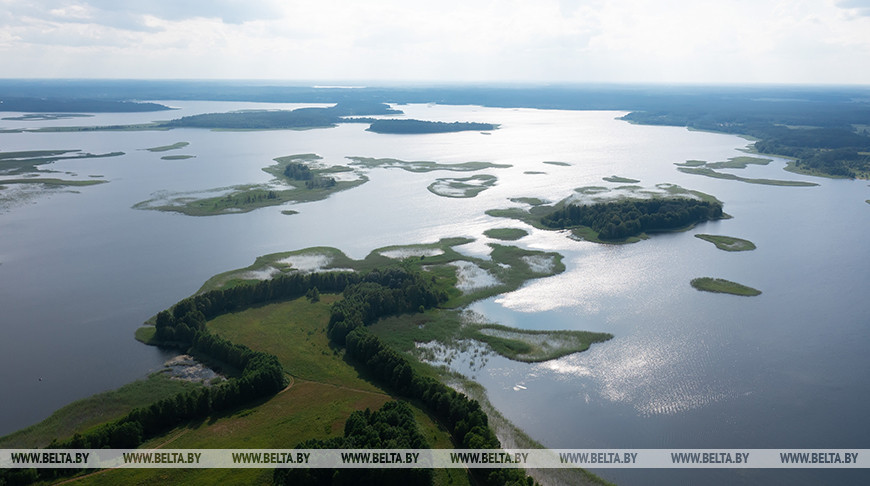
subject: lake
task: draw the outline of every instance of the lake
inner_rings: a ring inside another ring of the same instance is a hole
[[[478,240],[459,249],[477,256],[487,254],[485,229],[510,226],[531,232],[515,244],[528,248],[557,251],[565,255],[566,272],[473,305],[471,309],[499,323],[529,329],[580,329],[611,332],[615,338],[581,353],[543,364],[522,364],[491,355],[483,368],[458,359],[451,365],[484,385],[495,408],[545,446],[557,448],[867,448],[865,408],[870,398],[870,317],[870,251],[870,190],[867,182],[813,178],[783,172],[784,160],[731,172],[746,177],[814,181],[819,187],[773,187],[679,173],[673,164],[692,159],[719,161],[741,155],[748,142],[736,136],[627,124],[614,112],[482,108],[475,106],[400,105],[410,119],[498,123],[502,127],[490,134],[471,132],[419,135],[375,135],[359,123],[318,130],[233,132],[180,129],[170,131],[0,134],[0,150],[80,149],[95,153],[124,151],[123,157],[62,161],[43,168],[72,173],[48,176],[82,179],[101,174],[108,184],[36,194],[0,209],[0,379],[5,391],[0,407],[0,436],[38,421],[70,401],[122,385],[158,369],[170,355],[134,341],[132,332],[147,318],[193,292],[211,275],[251,264],[258,255],[315,246],[333,246],[358,259],[377,247],[437,241],[441,237],[468,236]],[[556,202],[582,186],[619,187],[601,179],[613,175],[638,179],[644,188],[669,182],[717,196],[733,219],[707,223],[687,232],[662,234],[632,245],[597,245],[483,214],[488,209],[520,206],[508,199],[533,196]],[[202,217],[131,209],[156,194],[203,191],[237,184],[269,182],[271,176],[262,171],[275,157],[314,152],[330,164],[346,164],[348,155],[454,163],[484,161],[513,166],[463,174],[443,171],[413,173],[393,168],[365,170],[371,181],[322,201],[262,209],[243,214]],[[868,474],[801,471],[636,471],[611,469],[594,472],[619,484],[734,483],[809,484],[868,480]],[[2,128],[139,123],[205,112],[300,106],[248,103],[164,101],[180,110],[36,122],[2,121]],[[426,189],[436,178],[489,174],[499,178],[495,186],[469,199],[439,197]],[[702,276],[722,277],[760,289],[764,294],[749,298],[695,291],[688,282]],[[725,252],[693,236],[697,233],[723,234],[752,240],[759,249],[737,253]],[[172,152],[154,153],[141,150],[183,141],[191,145]],[[192,154],[193,159],[166,161],[161,155]],[[297,215],[280,214],[291,207]]]

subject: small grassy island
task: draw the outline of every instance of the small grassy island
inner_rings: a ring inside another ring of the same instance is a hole
[[[613,176],[605,177],[602,179],[608,182],[617,183],[635,184],[640,182],[640,180],[622,177],[614,175]]]
[[[761,294],[761,291],[741,284],[723,279],[706,277],[694,279],[690,282],[692,286],[698,290],[716,293],[724,293],[741,296],[756,296]]]
[[[150,152],[162,152],[180,149],[188,146],[190,142],[178,142],[170,145],[168,145],[148,148],[144,149]]]
[[[426,188],[431,192],[439,196],[451,198],[472,198],[495,184],[497,180],[495,176],[484,174],[461,178],[439,178]]]
[[[733,237],[718,235],[700,234],[696,234],[695,237],[715,244],[718,249],[735,252],[740,251],[750,251],[756,249],[755,244],[747,240]]]
[[[484,231],[484,235],[491,238],[507,241],[513,241],[518,240],[528,235],[528,232],[522,229],[516,228],[492,228]]]

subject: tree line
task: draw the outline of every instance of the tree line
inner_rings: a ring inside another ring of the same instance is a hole
[[[369,372],[374,379],[402,396],[418,401],[447,427],[458,447],[477,449],[499,449],[501,445],[488,423],[488,419],[478,402],[434,379],[418,372],[405,356],[394,350],[365,328],[382,317],[414,311],[415,304],[421,309],[432,307],[445,300],[447,296],[430,287],[431,282],[418,273],[403,278],[377,282],[367,282],[351,285],[344,292],[345,298],[333,305],[328,332],[329,339],[337,345],[344,345],[348,356]],[[480,485],[526,485],[534,483],[521,469],[469,469]]]
[[[710,220],[720,219],[723,215],[721,203],[685,198],[655,198],[646,200],[629,199],[613,202],[590,204],[569,204],[543,217],[540,221],[547,227],[561,229],[577,226],[586,226],[598,232],[599,240],[614,240],[639,235],[644,232],[650,231],[675,229]]]
[[[344,436],[325,440],[313,439],[301,442],[295,448],[300,449],[428,449],[429,445],[419,428],[412,409],[406,401],[389,401],[381,409],[374,412],[369,410],[353,412],[345,422]],[[429,469],[388,469],[384,468],[372,469],[304,469],[298,468],[286,469],[278,468],[273,475],[273,481],[275,485],[300,486],[364,485],[379,486],[431,485],[433,480],[433,471]]]

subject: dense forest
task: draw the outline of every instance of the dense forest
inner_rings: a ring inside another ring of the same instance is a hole
[[[723,216],[722,203],[702,201],[686,198],[655,198],[647,200],[629,199],[613,202],[606,202],[591,204],[570,204],[543,217],[541,223],[550,228],[561,229],[579,226],[586,226],[598,232],[598,238],[604,240],[617,240],[651,231],[669,230],[687,227],[705,221],[719,219]]]
[[[487,131],[496,129],[499,126],[488,123],[464,122],[445,122],[427,121],[411,119],[384,119],[372,121],[368,130],[376,133],[391,134],[412,134],[443,133],[465,131]]]
[[[381,409],[373,412],[369,410],[353,412],[345,423],[344,436],[325,440],[313,439],[298,444],[295,449],[420,449],[429,448],[429,444],[419,430],[411,407],[404,401],[392,401],[383,405]],[[387,486],[426,485],[433,483],[433,470],[420,468],[406,469],[367,468],[361,469],[322,469],[280,468],[275,470],[273,477],[274,484],[292,486],[311,486],[358,485]]]
[[[771,106],[764,104],[764,108],[746,103],[712,112],[675,107],[668,110],[633,112],[622,118],[626,120],[646,124],[686,126],[694,129],[720,131],[751,136],[758,139],[754,145],[756,150],[761,153],[794,157],[796,168],[839,177],[868,177],[870,173],[870,133],[866,127],[870,122],[870,109],[863,105],[839,103],[833,106],[826,104],[806,102],[799,105]]]
[[[335,186],[336,180],[331,177],[320,176],[313,173],[307,165],[299,163],[291,162],[285,168],[283,172],[284,176],[292,180],[301,181],[305,182],[306,188],[310,189],[319,188],[327,188]]]

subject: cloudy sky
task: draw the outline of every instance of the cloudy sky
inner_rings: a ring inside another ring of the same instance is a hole
[[[870,0],[437,0],[38,0],[0,0],[0,77],[151,78],[200,78],[363,81],[514,82],[604,82],[870,84]]]

